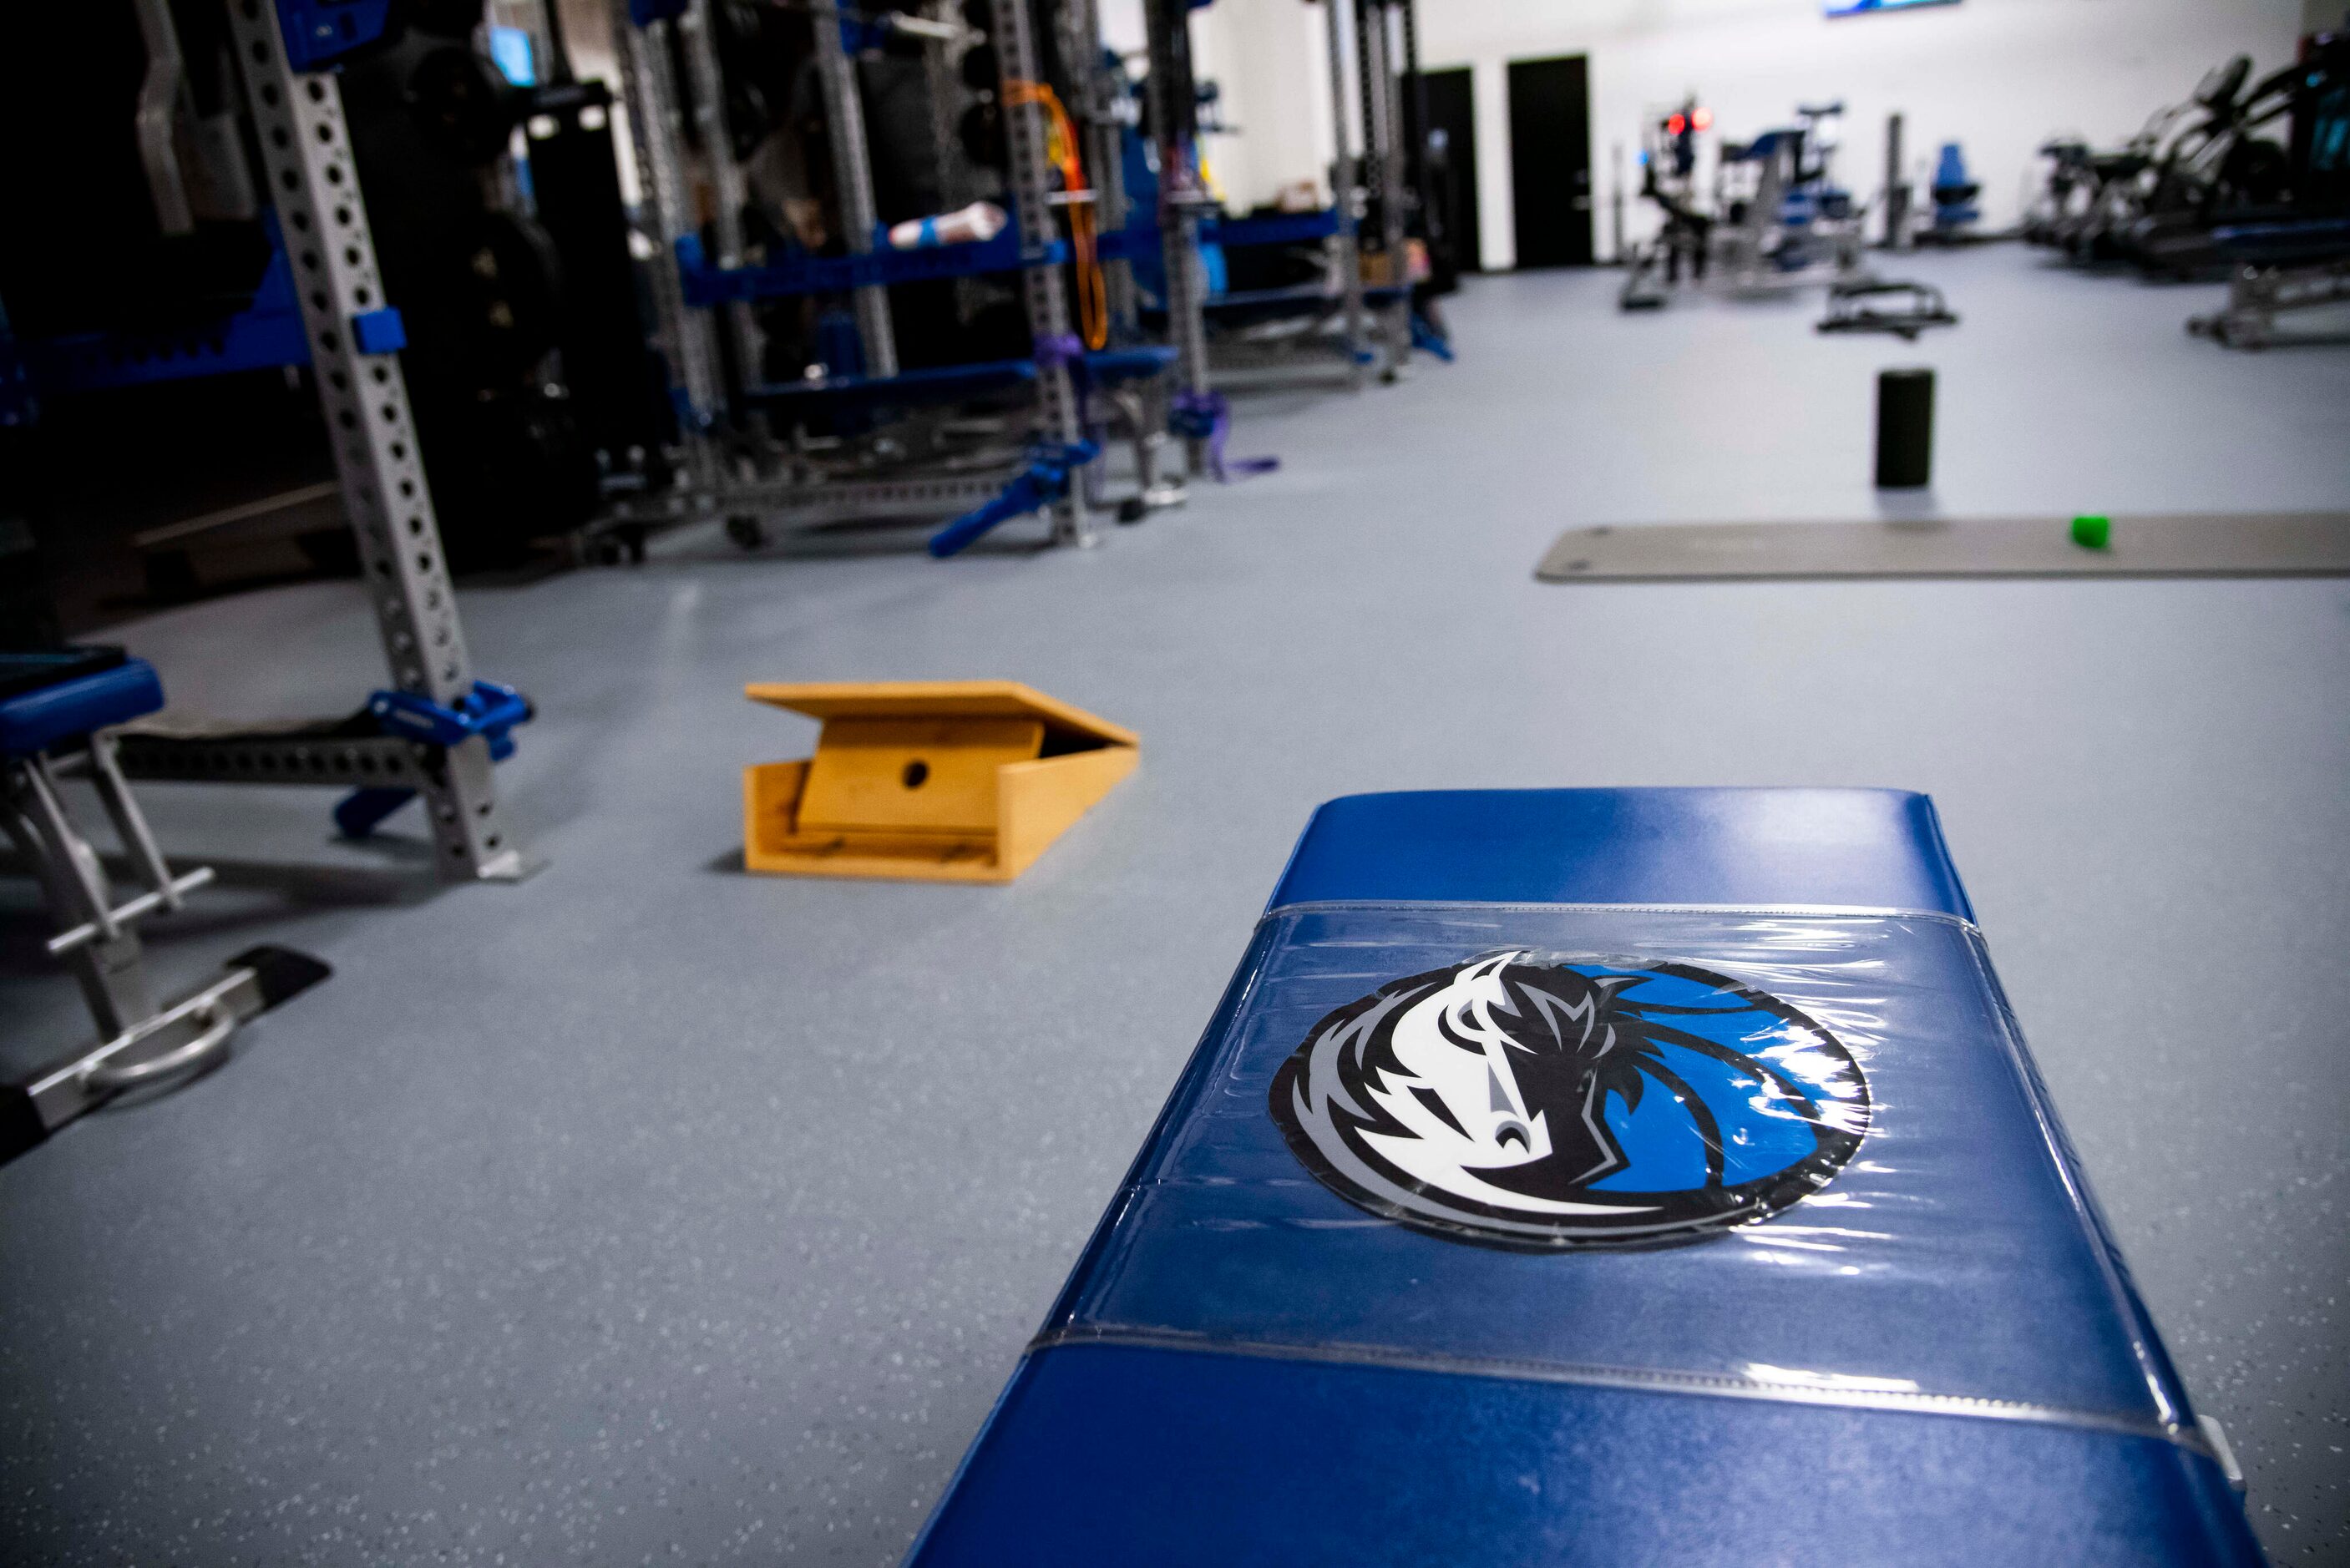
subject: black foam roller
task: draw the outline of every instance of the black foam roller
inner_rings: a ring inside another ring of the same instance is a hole
[[[1887,369],[1880,373],[1877,385],[1875,485],[1886,489],[1917,489],[1930,484],[1934,389],[1934,373],[1929,368]]]

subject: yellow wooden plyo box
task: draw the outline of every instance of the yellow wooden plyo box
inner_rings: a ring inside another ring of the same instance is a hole
[[[1014,681],[973,680],[857,683],[754,683],[744,688],[747,698],[818,719],[823,724],[814,757],[749,766],[743,774],[746,869],[784,874],[986,882],[1011,882],[1137,764],[1139,739],[1133,732]]]

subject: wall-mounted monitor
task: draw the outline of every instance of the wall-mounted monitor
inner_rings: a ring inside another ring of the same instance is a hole
[[[1924,5],[1955,4],[1958,0],[1824,0],[1825,12],[1830,17],[1908,9]]]

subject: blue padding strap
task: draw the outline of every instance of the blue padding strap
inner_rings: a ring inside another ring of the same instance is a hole
[[[1858,907],[1932,911],[1972,919],[1972,910],[1949,856],[1932,803],[1923,794],[1872,789],[1657,788],[1414,792],[1347,796],[1316,811],[1269,906],[1326,901],[1400,901]]]
[[[162,708],[164,700],[160,680],[151,664],[133,658],[113,667],[46,686],[0,701],[0,754],[17,759],[43,752],[55,743],[132,720]]]

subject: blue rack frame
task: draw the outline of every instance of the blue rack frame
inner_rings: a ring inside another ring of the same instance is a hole
[[[847,292],[860,287],[1004,273],[1062,265],[1072,257],[1068,243],[1057,239],[1039,250],[1024,249],[1013,226],[990,241],[913,250],[879,248],[865,256],[801,256],[752,267],[724,268],[711,265],[699,236],[681,236],[674,243],[684,303],[697,308],[813,294]],[[1332,209],[1314,213],[1251,219],[1209,219],[1201,225],[1201,241],[1235,248],[1295,244],[1328,237],[1339,232],[1339,215]],[[1097,253],[1106,261],[1156,254],[1163,240],[1156,224],[1133,225],[1101,236]]]
[[[878,249],[865,256],[795,257],[758,266],[726,268],[711,265],[698,235],[682,235],[674,243],[684,303],[697,308],[811,294],[847,292],[859,287],[1012,272],[1061,265],[1071,257],[1067,242],[1055,240],[1039,250],[1024,249],[1013,227],[992,240],[974,244],[913,250]]]
[[[96,391],[143,384],[311,363],[312,358],[286,247],[276,212],[269,208],[262,218],[273,249],[249,306],[224,316],[163,328],[75,334],[21,344],[16,353],[31,389],[45,395]],[[349,323],[353,341],[362,354],[390,354],[406,347],[404,323],[398,308],[386,306],[354,316]]]
[[[214,320],[150,331],[84,333],[26,343],[21,350],[33,383],[43,394],[87,391],[310,362],[310,352],[288,256],[273,213],[265,220],[274,250],[249,306]]]
[[[275,0],[289,62],[296,73],[319,71],[383,36],[389,18],[390,0]]]
[[[1198,231],[1200,243],[1234,249],[1295,244],[1327,238],[1341,232],[1337,213],[1327,209],[1312,213],[1243,219],[1202,217]],[[1163,244],[1163,231],[1154,223],[1141,223],[1100,236],[1099,254],[1103,260],[1156,257]]]
[[[1039,362],[1031,357],[905,370],[889,377],[842,375],[798,382],[768,383],[752,388],[746,395],[753,402],[786,403],[805,399],[831,400],[848,404],[916,403],[948,400],[972,393],[1001,389],[1035,380]],[[1170,368],[1175,356],[1173,348],[1155,346],[1087,351],[1071,363],[1081,387],[1115,385],[1156,376]]]

